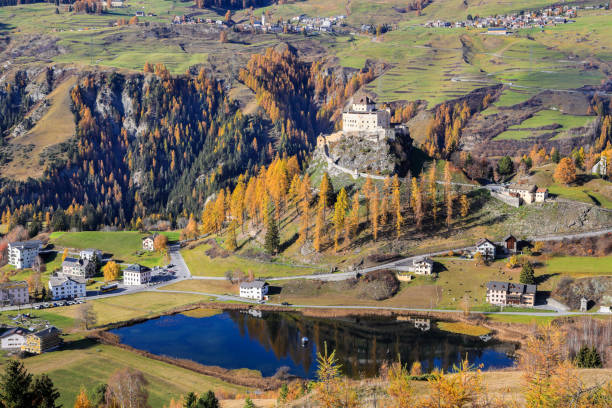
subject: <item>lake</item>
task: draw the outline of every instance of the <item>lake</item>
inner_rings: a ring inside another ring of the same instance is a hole
[[[466,356],[471,364],[482,365],[485,370],[512,366],[514,362],[511,357],[517,346],[512,343],[503,343],[493,340],[486,342],[477,337],[449,333],[437,329],[436,320],[402,317],[398,318],[382,317],[311,318],[298,313],[278,312],[254,312],[250,315],[244,311],[218,311],[202,317],[190,313],[165,316],[129,326],[111,330],[124,344],[159,355],[195,361],[204,365],[215,365],[230,369],[248,368],[258,370],[265,376],[272,376],[281,367],[288,367],[291,374],[306,378],[314,378],[316,374],[316,357],[326,341],[329,351],[335,350],[342,366],[343,373],[353,378],[376,376],[383,361],[396,361],[399,355],[409,368],[414,361],[421,361],[424,372],[437,368],[449,370]],[[301,337],[308,337],[308,344],[302,344]]]

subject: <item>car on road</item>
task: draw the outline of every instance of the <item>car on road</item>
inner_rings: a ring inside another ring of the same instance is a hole
[[[286,306],[290,306],[290,303],[285,301],[286,302],[282,302],[281,305]]]

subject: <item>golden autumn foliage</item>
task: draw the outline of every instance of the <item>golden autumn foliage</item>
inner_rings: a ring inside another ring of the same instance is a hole
[[[561,159],[556,168],[553,176],[555,181],[561,183],[565,184],[569,184],[576,180],[576,168],[571,158],[567,157]]]
[[[108,261],[104,266],[102,269],[103,275],[106,282],[117,280],[119,278],[120,270],[120,266],[114,261]]]

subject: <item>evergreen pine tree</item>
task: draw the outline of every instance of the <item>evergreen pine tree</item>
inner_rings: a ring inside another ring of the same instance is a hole
[[[206,394],[199,399],[197,407],[200,408],[219,408],[220,406],[218,400],[215,395],[214,392],[209,390]]]
[[[535,284],[535,280],[534,271],[532,265],[527,260],[523,266],[521,271],[520,278],[520,283],[527,284]]]
[[[61,405],[56,405],[56,401],[59,399],[60,395],[58,391],[54,386],[53,382],[46,374],[42,374],[42,375],[36,378],[32,392],[33,396],[33,405],[40,408],[59,408]]]
[[[278,227],[274,218],[275,217],[268,217],[268,222],[266,234],[265,239],[265,245],[264,245],[266,252],[273,255],[277,253],[279,249],[280,245],[280,241]]]
[[[581,368],[585,368],[586,366],[587,361],[589,352],[589,348],[586,346],[582,346],[576,356],[575,362],[577,366]]]
[[[253,403],[251,399],[247,397],[245,401],[245,403],[244,408],[256,408],[255,404]]]
[[[26,408],[32,406],[32,398],[31,387],[33,379],[31,374],[27,372],[23,364],[19,361],[11,360],[7,365],[4,372],[0,377],[0,399],[3,407],[10,408]]]
[[[196,408],[197,406],[197,398],[195,394],[196,393],[190,392],[184,397],[183,403],[183,407],[186,408]]]
[[[588,368],[601,368],[602,366],[602,361],[600,356],[596,348],[594,346],[589,350],[588,355]]]

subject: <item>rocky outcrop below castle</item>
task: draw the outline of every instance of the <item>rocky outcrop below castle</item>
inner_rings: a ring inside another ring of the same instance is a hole
[[[332,174],[344,173],[356,177],[378,176],[383,178],[387,175],[399,174],[404,175],[410,166],[410,151],[412,147],[412,140],[407,134],[398,135],[393,139],[385,139],[377,141],[362,135],[342,135],[329,142],[319,144],[315,154],[319,158],[324,159],[328,165],[328,171]]]

